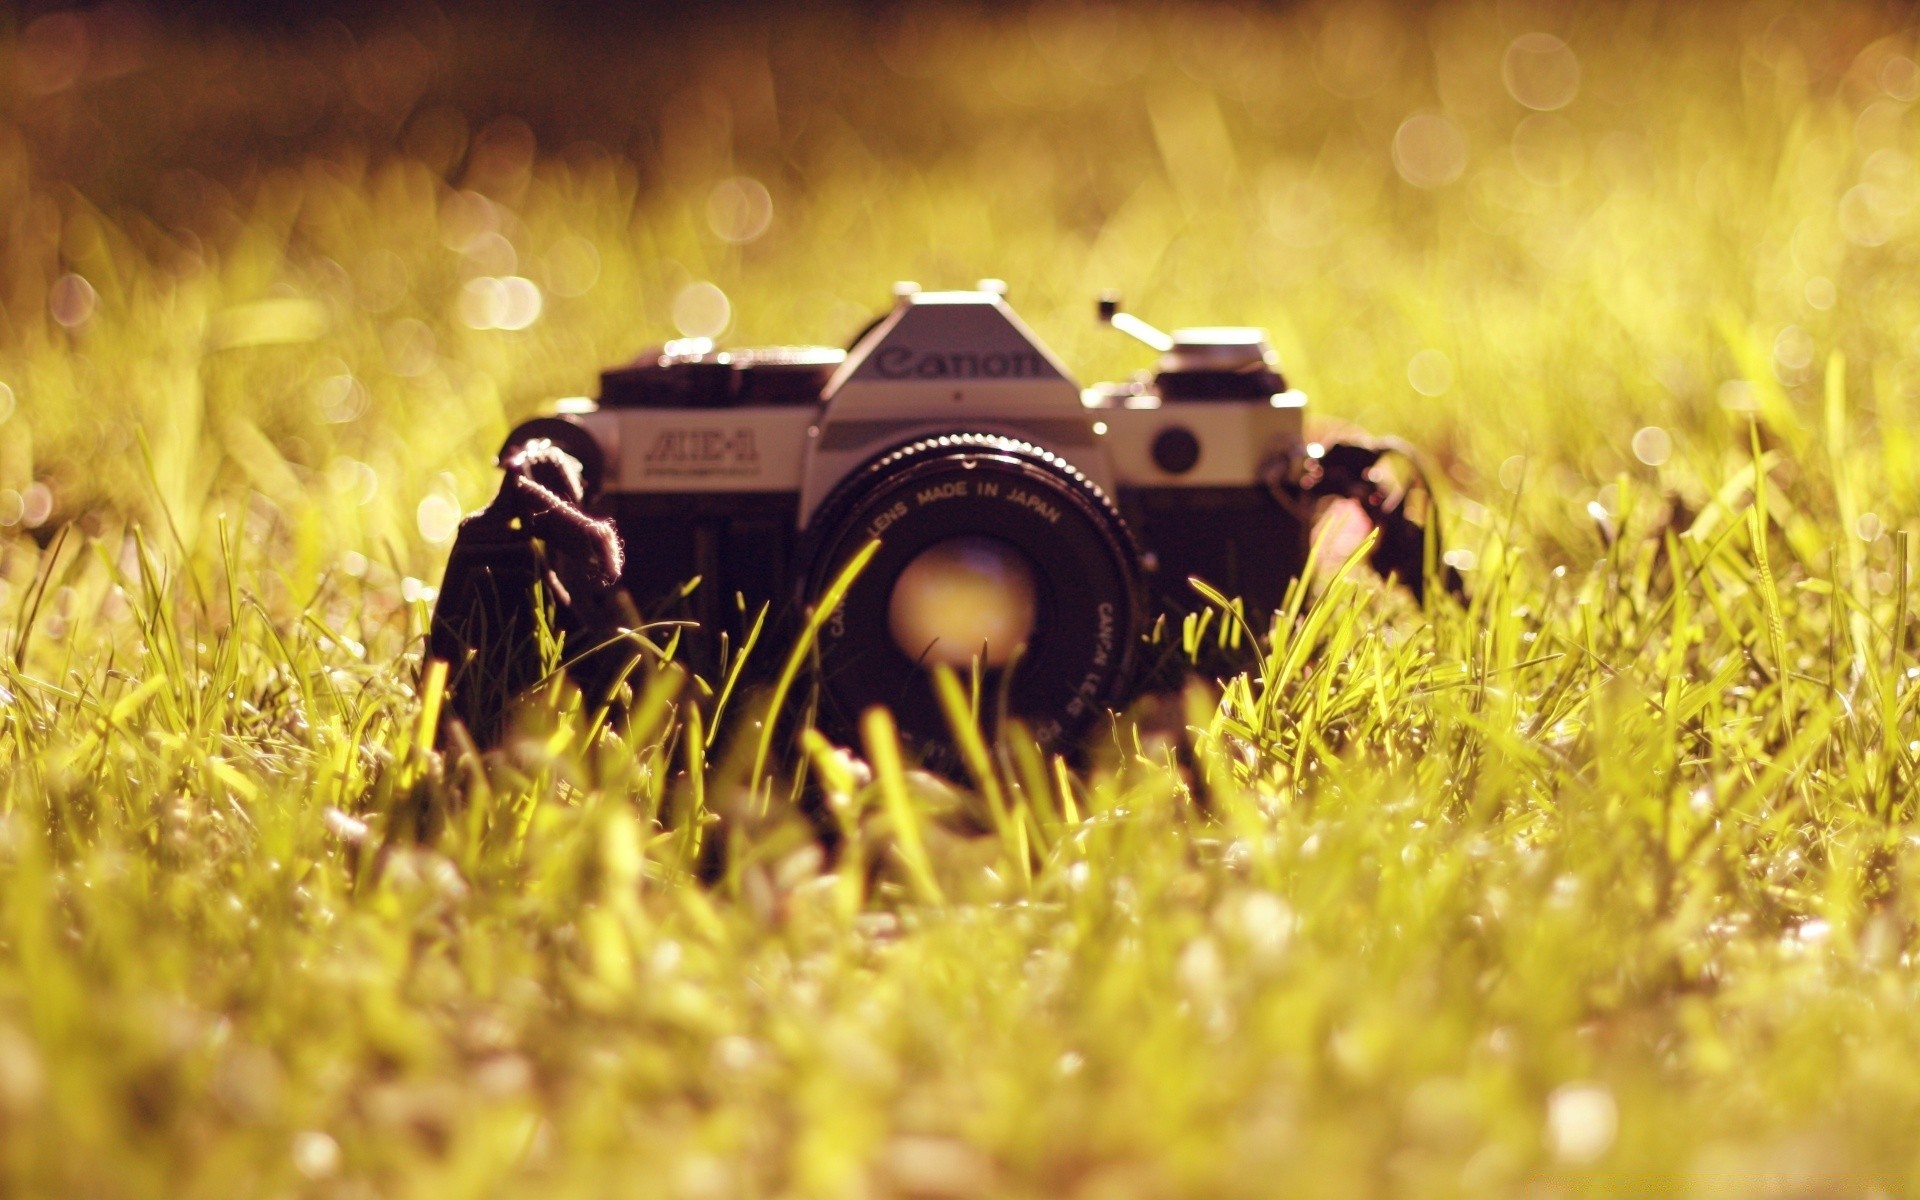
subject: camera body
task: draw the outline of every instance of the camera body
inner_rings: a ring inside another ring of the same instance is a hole
[[[793,631],[860,554],[871,555],[820,627],[815,652],[823,718],[848,725],[868,706],[885,703],[908,735],[938,743],[946,727],[926,675],[935,661],[972,673],[1002,712],[1021,717],[1044,746],[1069,742],[1138,683],[1145,635],[1161,615],[1177,616],[1201,603],[1190,576],[1243,600],[1257,625],[1307,564],[1309,514],[1276,487],[1308,461],[1302,394],[1287,387],[1262,330],[1220,327],[1161,334],[1102,300],[1101,316],[1160,351],[1157,368],[1132,380],[1083,386],[1008,305],[1003,287],[987,280],[977,290],[936,292],[898,284],[894,304],[845,351],[817,346],[717,351],[706,341],[683,341],[602,375],[599,398],[569,400],[513,431],[502,456],[543,437],[581,463],[585,511],[612,522],[626,548],[619,581],[646,620],[690,620],[681,648],[697,669],[716,668],[723,636],[735,648],[766,609],[769,629]]]

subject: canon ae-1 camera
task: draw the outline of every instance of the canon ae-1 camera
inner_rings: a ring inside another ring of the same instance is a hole
[[[1018,717],[1043,746],[1069,745],[1138,686],[1150,629],[1205,602],[1190,579],[1240,600],[1257,626],[1305,567],[1315,506],[1330,496],[1356,500],[1380,529],[1374,564],[1419,592],[1432,547],[1392,490],[1373,479],[1380,447],[1309,445],[1303,429],[1304,394],[1288,386],[1263,330],[1220,326],[1161,333],[1102,297],[1100,317],[1155,349],[1158,364],[1134,380],[1083,386],[1008,305],[1004,286],[988,280],[972,291],[929,291],[898,284],[894,304],[846,349],[811,346],[721,350],[704,340],[680,340],[602,375],[598,399],[573,399],[512,431],[501,456],[509,476],[494,504],[462,525],[435,615],[431,652],[451,663],[452,710],[481,744],[498,737],[514,694],[543,678],[535,644],[551,629],[567,635],[563,652],[590,699],[606,701],[632,668],[622,635],[644,623],[682,621],[675,653],[704,673],[722,673],[758,624],[766,671],[816,615],[812,662],[820,722],[847,729],[867,707],[886,705],[910,739],[936,746],[948,729],[929,678],[938,663],[976,680],[995,715]],[[871,553],[828,614],[817,606],[860,555]]]

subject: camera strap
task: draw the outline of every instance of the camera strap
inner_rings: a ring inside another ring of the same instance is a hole
[[[1263,474],[1263,481],[1277,500],[1310,527],[1329,501],[1343,499],[1358,505],[1378,534],[1368,562],[1382,578],[1396,580],[1423,603],[1430,570],[1450,595],[1464,603],[1466,596],[1463,579],[1457,569],[1437,559],[1441,531],[1438,499],[1417,453],[1404,441],[1391,437],[1328,443],[1276,459]],[[1405,482],[1393,480],[1382,464],[1390,458],[1403,465],[1410,478]]]
[[[542,437],[516,448],[500,462],[505,475],[493,502],[460,524],[429,629],[429,654],[450,664],[445,712],[463,724],[478,747],[495,745],[504,733],[513,701],[550,676],[558,653],[564,653],[566,670],[594,705],[603,701],[634,655],[615,634],[640,623],[619,582],[625,555],[614,524],[586,514],[580,462]]]

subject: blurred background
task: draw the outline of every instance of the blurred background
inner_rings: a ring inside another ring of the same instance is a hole
[[[1920,85],[1906,9],[1860,4],[1303,3],[1275,9],[1222,3],[639,7],[611,17],[588,6],[439,8],[429,4],[151,7],[119,1],[81,8],[35,3],[0,18],[0,572],[17,588],[41,544],[65,524],[106,536],[136,519],[196,546],[223,515],[267,547],[294,595],[332,571],[428,595],[458,516],[491,493],[491,453],[510,424],[555,396],[591,393],[599,369],[671,336],[842,343],[885,303],[895,278],[948,287],[1004,277],[1015,305],[1087,382],[1147,367],[1144,351],[1092,320],[1094,295],[1112,286],[1155,324],[1264,324],[1319,417],[1410,436],[1438,461],[1454,492],[1453,561],[1482,571],[1524,541],[1529,571],[1591,561],[1623,515],[1623,488],[1645,497],[1630,519],[1684,526],[1750,454],[1750,422],[1783,454],[1786,532],[1813,545],[1839,528],[1851,555],[1879,560],[1914,505],[1913,417],[1920,411],[1920,184],[1913,113]]]

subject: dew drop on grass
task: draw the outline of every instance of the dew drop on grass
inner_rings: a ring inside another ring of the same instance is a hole
[[[344,841],[357,844],[364,840],[368,834],[369,828],[366,823],[334,807],[329,807],[323,812],[322,822],[327,831]]]

